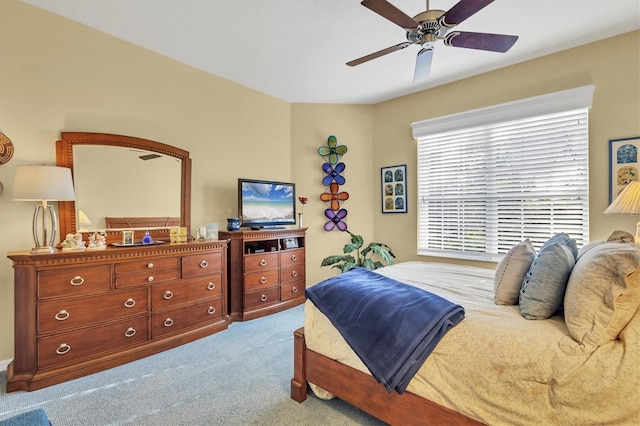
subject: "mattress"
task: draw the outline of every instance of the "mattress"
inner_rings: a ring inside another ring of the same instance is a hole
[[[557,315],[545,320],[526,320],[520,314],[518,306],[503,306],[494,304],[493,270],[475,267],[428,262],[406,262],[379,269],[378,273],[429,291],[463,306],[466,318],[446,334],[409,384],[408,391],[485,423],[498,425],[581,424],[640,424],[640,312],[636,314],[618,339],[603,345],[590,354],[565,354],[558,343],[570,337],[562,315]],[[305,337],[307,348],[368,374],[368,370],[330,322],[311,302],[305,303]],[[322,399],[332,395],[312,385],[312,390]]]

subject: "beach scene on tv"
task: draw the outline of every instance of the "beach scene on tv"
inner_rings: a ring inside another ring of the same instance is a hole
[[[256,183],[242,182],[242,211],[241,213],[243,221],[268,223],[273,222],[295,222],[294,213],[294,187],[290,185],[280,185],[268,183]]]

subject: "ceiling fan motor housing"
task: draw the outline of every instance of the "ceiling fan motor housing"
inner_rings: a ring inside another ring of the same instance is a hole
[[[439,10],[428,10],[413,17],[413,20],[419,23],[418,28],[406,28],[407,32],[406,37],[409,42],[418,44],[431,43],[435,42],[436,39],[443,38],[448,30],[448,28],[443,27],[440,22],[440,18],[445,14],[445,11]]]

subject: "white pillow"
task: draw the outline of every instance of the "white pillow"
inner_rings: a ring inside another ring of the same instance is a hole
[[[568,282],[564,301],[565,321],[572,339],[568,337],[561,341],[560,346],[566,353],[591,353],[599,346],[617,338],[621,331],[628,323],[640,306],[640,249],[634,243],[605,242],[598,245],[586,252],[575,265]]]
[[[535,256],[535,249],[529,240],[527,239],[512,247],[506,255],[501,260],[497,266],[494,279],[494,302],[499,305],[514,305],[518,303],[519,294],[523,280]]]

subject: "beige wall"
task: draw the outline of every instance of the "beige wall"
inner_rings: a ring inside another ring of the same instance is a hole
[[[331,105],[291,104],[207,74],[15,0],[0,0],[0,130],[15,143],[16,153],[10,163],[0,166],[0,180],[6,188],[0,196],[0,339],[0,362],[13,356],[13,271],[6,252],[32,247],[31,221],[34,205],[11,200],[13,172],[17,164],[55,164],[55,142],[62,131],[93,131],[130,135],[168,143],[189,151],[193,160],[192,225],[214,221],[224,228],[226,217],[236,216],[236,179],[242,177],[295,181],[299,195],[310,197],[302,218],[308,230],[307,281],[310,285],[336,272],[318,265],[326,255],[339,253],[349,237],[340,232],[323,232],[325,206],[318,198],[323,191],[321,167],[323,160],[316,151],[332,134],[349,149],[345,161],[348,219],[350,229],[370,240],[384,241],[393,247],[400,260],[415,259],[415,144],[411,136],[410,122],[592,83],[597,85],[591,117],[591,238],[603,238],[614,228],[632,229],[636,218],[605,218],[601,213],[607,206],[607,173],[608,139],[640,135],[639,31],[626,35],[377,105]],[[380,214],[379,175],[382,165],[408,164],[410,214]]]
[[[605,239],[614,229],[623,229],[634,233],[637,217],[607,216],[602,215],[608,204],[608,152],[610,139],[640,136],[640,30],[620,36],[498,70],[461,81],[375,105],[373,109],[374,168],[404,163],[408,165],[409,213],[405,215],[381,213],[375,208],[374,226],[376,239],[388,243],[402,259],[428,260],[416,255],[417,240],[416,235],[416,144],[412,137],[410,123],[422,120],[591,84],[596,86],[589,118],[590,240]],[[492,267],[496,264],[477,262],[478,266]]]

